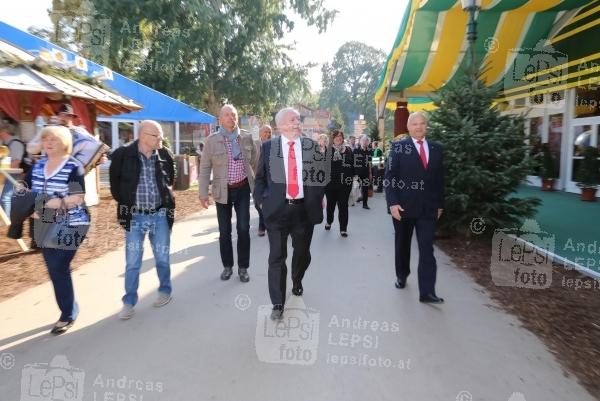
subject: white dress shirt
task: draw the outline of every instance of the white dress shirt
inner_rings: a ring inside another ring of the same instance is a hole
[[[425,152],[427,163],[429,163],[429,150],[428,143],[425,137],[421,140],[423,141],[423,145]],[[420,145],[417,143],[417,139],[411,137],[418,154],[420,155]]]
[[[296,159],[297,169],[297,182],[299,187],[299,191],[297,196],[293,198],[287,193],[288,163],[289,147],[289,142],[291,142],[289,139],[282,135],[281,136],[281,140],[283,157],[285,170],[286,184],[286,199],[301,199],[304,198],[304,193],[302,175],[302,149],[301,142],[300,138],[296,138],[293,142],[294,142],[294,151]]]

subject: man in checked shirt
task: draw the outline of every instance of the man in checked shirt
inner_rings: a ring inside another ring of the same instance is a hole
[[[213,174],[212,183],[212,197],[216,203],[219,232],[220,253],[224,269],[221,275],[221,280],[228,280],[232,274],[234,262],[232,239],[232,208],[235,209],[236,215],[238,270],[240,281],[245,282],[249,281],[248,271],[250,254],[250,236],[249,232],[250,206],[250,194],[254,187],[254,167],[259,157],[251,135],[240,130],[238,126],[238,114],[234,106],[227,104],[222,107],[219,115],[220,129],[207,138],[200,160],[199,191],[200,204],[204,208],[208,208],[210,203],[208,193],[211,170]]]

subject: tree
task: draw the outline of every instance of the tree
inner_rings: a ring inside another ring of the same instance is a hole
[[[368,122],[376,121],[374,97],[378,82],[378,75],[382,68],[385,60],[385,53],[360,42],[352,41],[344,44],[337,51],[331,64],[326,62],[322,67],[322,89],[320,99],[320,107],[332,109],[334,106],[338,106],[343,115],[347,126],[352,126],[354,120],[358,119],[359,115],[363,114]]]
[[[338,106],[334,106],[331,112],[331,118],[330,122],[328,126],[329,131],[340,130],[343,132],[346,132],[346,127],[345,125],[343,116]],[[347,133],[348,136],[352,133]]]
[[[529,156],[530,150],[524,128],[524,119],[519,116],[501,115],[499,109],[492,103],[498,96],[497,89],[486,87],[476,74],[468,73],[444,86],[433,97],[434,103],[438,108],[431,113],[429,124],[429,137],[442,143],[444,150],[444,162],[447,172],[444,216],[440,222],[442,229],[451,232],[457,232],[469,236],[472,222],[482,218],[490,234],[497,228],[510,228],[519,223],[521,219],[533,216],[540,200],[536,198],[520,198],[512,195],[533,169],[534,161]]]
[[[102,64],[176,98],[216,114],[224,102],[232,102],[243,112],[265,116],[276,106],[288,103],[293,93],[308,90],[307,67],[293,63],[286,53],[287,47],[279,43],[286,33],[292,30],[295,24],[287,15],[293,12],[323,33],[337,12],[323,7],[324,0],[192,0],[173,2],[165,0],[93,0],[95,15],[86,17],[102,28],[104,22],[109,21],[107,47],[101,54]],[[87,39],[71,35],[70,39],[76,42]],[[69,0],[74,4],[82,0]]]

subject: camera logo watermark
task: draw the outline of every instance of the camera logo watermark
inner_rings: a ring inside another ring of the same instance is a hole
[[[10,353],[4,353],[0,354],[0,367],[1,367],[5,370],[9,370],[13,368],[15,366],[15,362],[16,360],[14,355]]]
[[[313,365],[317,359],[319,340],[319,329],[320,315],[319,311],[305,306],[301,298],[289,303],[284,310],[283,319],[279,321],[271,321],[270,316],[272,309],[271,305],[260,305],[258,309],[257,322],[255,340],[255,346],[258,358],[261,362],[300,365]]]
[[[551,46],[545,46],[544,41],[540,40],[534,48],[525,48],[513,49],[507,53],[507,64],[509,68],[504,80],[504,90],[506,91],[516,87],[525,86],[531,95],[540,94],[546,88],[560,85],[566,83],[568,71],[567,65],[568,61],[567,55],[557,50]],[[544,107],[553,106],[558,107],[560,103],[539,101],[530,103],[532,107]]]
[[[83,400],[85,374],[83,370],[71,366],[65,355],[57,355],[52,359],[50,363],[40,363],[27,365],[22,369],[21,384],[21,401],[79,401]]]
[[[456,397],[456,401],[471,401],[473,400],[473,396],[472,395],[469,391],[464,391],[459,392]]]
[[[536,220],[526,220],[521,228],[495,230],[492,242],[492,250],[490,267],[493,282],[499,286],[507,286],[520,288],[543,289],[550,287],[552,280],[552,268],[555,245],[555,236],[541,230]]]
[[[250,308],[252,301],[251,303],[251,298],[246,294],[241,294],[237,295],[234,301],[234,303],[235,307],[241,311],[245,311]]]

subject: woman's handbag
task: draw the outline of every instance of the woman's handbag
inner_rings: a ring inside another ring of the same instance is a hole
[[[81,244],[86,237],[90,226],[90,220],[89,211],[85,205],[82,205],[67,209],[63,199],[59,209],[43,208],[40,218],[34,220],[34,238],[39,247],[44,248],[51,248],[67,250],[76,250]]]

